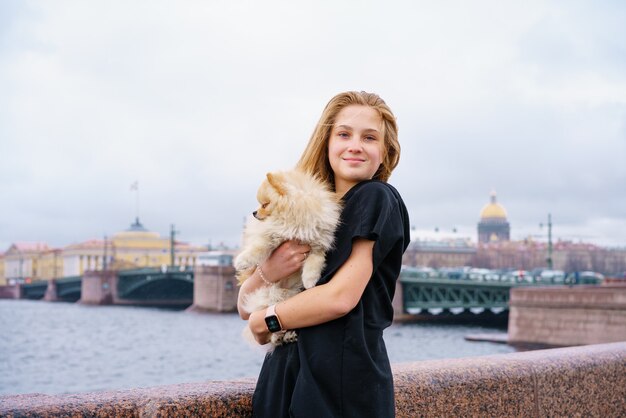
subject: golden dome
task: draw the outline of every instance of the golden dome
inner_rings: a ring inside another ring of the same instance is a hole
[[[480,213],[480,219],[491,219],[495,218],[506,219],[507,217],[507,212],[503,206],[496,202],[496,192],[492,190],[491,195],[491,202],[483,207]]]

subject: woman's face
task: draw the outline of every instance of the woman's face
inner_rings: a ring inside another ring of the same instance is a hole
[[[383,154],[383,144],[384,140],[381,130],[382,120],[377,111],[368,106],[358,105],[349,105],[339,112],[329,137],[328,151],[329,161],[334,174],[336,192],[341,196],[360,181],[371,179],[377,171],[382,162]]]

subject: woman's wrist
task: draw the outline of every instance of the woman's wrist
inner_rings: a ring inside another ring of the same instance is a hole
[[[264,310],[257,311],[251,314],[249,318],[249,326],[254,336],[256,341],[260,344],[266,344],[269,340],[271,334],[268,329],[265,320],[265,315],[266,309],[262,309]]]
[[[256,267],[258,274],[260,278],[266,285],[270,286],[275,283],[270,280],[268,278],[263,269],[263,268],[260,263],[257,263]]]

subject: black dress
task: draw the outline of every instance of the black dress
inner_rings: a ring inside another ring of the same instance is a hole
[[[353,239],[362,238],[375,241],[373,252],[373,273],[357,306],[345,316],[323,324],[298,330],[298,342],[281,346],[266,356],[253,397],[253,416],[266,418],[289,417],[393,417],[395,413],[394,402],[393,378],[383,338],[383,329],[391,324],[393,317],[392,301],[404,251],[409,243],[409,221],[405,206],[398,192],[388,184],[372,180],[358,183],[344,195],[341,223],[337,231],[335,248],[327,254],[327,265],[317,285],[327,283],[350,256]]]

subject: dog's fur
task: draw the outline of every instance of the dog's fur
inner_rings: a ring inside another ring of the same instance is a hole
[[[254,271],[257,265],[263,263],[280,244],[288,240],[295,240],[310,245],[311,250],[304,262],[302,270],[275,284],[261,287],[243,298],[243,307],[248,313],[260,310],[284,300],[306,289],[315,286],[325,265],[325,254],[333,246],[335,230],[339,221],[341,207],[335,195],[319,180],[298,170],[268,173],[256,195],[261,207],[249,219],[244,230],[243,249],[234,262],[239,282],[243,283]],[[293,331],[272,334],[270,350],[283,343],[295,341],[297,337]],[[250,329],[246,327],[244,333],[249,340],[252,336]]]

